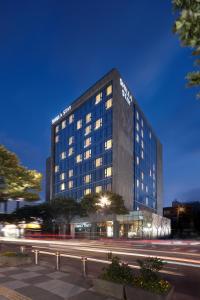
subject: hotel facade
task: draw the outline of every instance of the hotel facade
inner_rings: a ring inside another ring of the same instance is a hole
[[[159,216],[161,224],[163,220],[162,214],[163,204],[162,146],[152,128],[126,84],[117,70],[113,69],[97,82],[62,112],[52,120],[51,131],[51,156],[48,160],[48,184],[47,189],[50,200],[58,196],[72,197],[78,201],[85,195],[107,191],[112,191],[122,196],[129,214],[125,216],[97,216],[97,220],[92,222],[87,218],[83,220],[74,220],[72,227],[74,232],[91,230],[92,224],[96,226],[94,230],[98,231],[98,224],[104,228],[111,227],[108,235],[119,236],[125,232],[130,237],[144,234],[145,222]],[[152,222],[150,232],[153,234]]]

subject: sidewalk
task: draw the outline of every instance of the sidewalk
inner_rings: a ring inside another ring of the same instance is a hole
[[[61,300],[82,300],[86,299],[91,300],[112,300],[112,298],[100,295],[92,291],[92,285],[90,279],[84,279],[81,275],[62,272],[55,271],[51,268],[46,267],[42,266],[31,266],[27,267],[23,267],[19,268],[13,267],[6,267],[0,268],[0,300]]]

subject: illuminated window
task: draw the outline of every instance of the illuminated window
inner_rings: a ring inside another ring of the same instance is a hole
[[[152,136],[151,132],[149,132],[149,133],[149,137],[151,140]]]
[[[80,154],[76,156],[76,162],[78,163],[82,162],[82,155]]]
[[[136,112],[136,117],[138,121],[139,119],[139,114],[140,113]]]
[[[137,155],[136,160],[136,164],[139,165],[139,157]]]
[[[82,120],[78,120],[77,123],[77,130],[79,130],[82,126]]]
[[[65,120],[63,121],[62,122],[62,126],[61,124],[63,130],[66,126],[66,120]]]
[[[95,192],[98,193],[100,193],[102,190],[102,186],[96,186],[95,188]]]
[[[74,114],[71,114],[69,117],[69,124],[71,124],[74,120]]]
[[[95,162],[95,166],[98,167],[102,165],[102,157],[100,157],[96,159]]]
[[[68,144],[71,145],[73,143],[74,139],[74,137],[72,136],[70,137],[69,138]]]
[[[68,187],[69,189],[73,188],[73,181],[71,179],[68,183]]]
[[[139,123],[137,121],[136,126],[137,131],[139,131]]]
[[[57,164],[55,167],[55,173],[59,172],[59,166]]]
[[[87,138],[84,142],[84,148],[86,148],[91,145],[91,137]]]
[[[62,191],[65,190],[65,183],[62,183],[60,186],[60,190]]]
[[[108,140],[105,142],[105,150],[107,150],[112,148],[112,139]]]
[[[64,180],[65,178],[65,173],[61,173],[60,176],[60,180]]]
[[[70,148],[69,148],[68,152],[68,156],[71,156],[73,153],[73,147],[72,147]]]
[[[155,164],[153,164],[153,171],[155,171]]]
[[[109,85],[106,89],[106,94],[107,96],[111,94],[112,92],[112,85]]]
[[[141,183],[141,189],[144,190],[144,185],[145,184]]]
[[[58,124],[55,128],[55,133],[58,133],[59,131],[59,126]]]
[[[99,103],[102,99],[102,93],[100,93],[96,95],[95,104],[95,105]]]
[[[142,139],[144,136],[144,132],[142,128],[141,133]]]
[[[105,169],[105,174],[104,172],[105,176],[105,177],[109,177],[112,176],[112,167],[109,167]]]
[[[140,135],[136,134],[136,140],[139,144],[139,136]]]
[[[59,135],[55,136],[55,143],[58,143],[59,141],[59,136],[57,136]]]
[[[148,186],[146,186],[146,193],[148,193]]]
[[[92,122],[91,121],[91,113],[88,113],[86,116],[86,123]]]
[[[144,152],[145,151],[141,150],[141,158],[144,159]]]
[[[102,118],[98,119],[95,123],[95,130],[99,129],[102,125]]]
[[[84,154],[84,159],[89,159],[91,156],[91,149],[87,150]]]
[[[143,128],[144,124],[143,119],[141,119],[141,125]]]
[[[148,197],[146,197],[146,202],[145,200],[147,206],[148,204]]]
[[[91,133],[91,125],[90,125],[86,127],[85,130],[85,136]]]
[[[107,100],[105,104],[106,110],[107,110],[112,107],[112,98],[111,98]]]
[[[143,150],[144,148],[144,143],[142,139],[141,141],[141,146]]]
[[[141,172],[141,179],[144,180],[144,174],[145,173]]]
[[[137,178],[136,185],[138,188],[139,186],[139,180]]]
[[[91,174],[87,174],[89,175],[85,175],[84,178],[84,182],[86,183],[90,183],[91,181]]]
[[[68,176],[70,179],[73,175],[73,169],[70,169],[68,172]]]
[[[65,159],[66,157],[66,152],[62,152],[60,156],[61,156],[61,159]]]
[[[152,172],[151,168],[149,173],[150,177],[152,176]]]
[[[91,188],[88,188],[84,190],[84,195],[92,194],[91,193]]]

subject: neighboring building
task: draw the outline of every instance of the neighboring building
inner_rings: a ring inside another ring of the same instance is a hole
[[[185,202],[173,201],[171,207],[167,207],[163,208],[163,216],[170,219],[171,221],[171,227],[172,235],[178,237],[178,236],[183,237],[183,236],[187,237],[196,236],[200,235],[200,203],[199,201],[191,202]]]
[[[45,197],[46,202],[49,202],[50,200],[51,190],[50,192],[51,188],[51,172],[52,174],[51,169],[51,157],[48,157],[46,160],[46,176],[45,180],[46,184]]]
[[[0,202],[0,214],[9,214],[13,213],[16,210],[22,207],[27,206],[38,205],[38,203],[37,201],[33,202],[32,201],[16,200],[7,200]]]
[[[50,188],[46,189],[51,192],[50,199],[59,195],[63,195],[72,197],[78,200],[87,194],[110,190],[122,196],[129,211],[139,211],[143,210],[162,215],[163,189],[162,158],[162,146],[155,134],[153,130],[127,86],[117,70],[113,69],[90,88],[81,96],[56,117],[52,121],[51,146],[51,181]]]

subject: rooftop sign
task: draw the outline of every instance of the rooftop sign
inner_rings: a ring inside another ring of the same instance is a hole
[[[132,96],[127,87],[121,78],[120,79],[120,84],[122,88],[122,95],[125,99],[128,104],[130,105],[131,104],[133,100]]]
[[[53,119],[52,120],[52,124],[53,124],[59,120],[71,110],[71,105],[69,106],[58,115]]]

